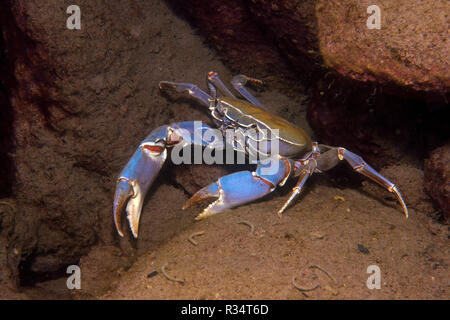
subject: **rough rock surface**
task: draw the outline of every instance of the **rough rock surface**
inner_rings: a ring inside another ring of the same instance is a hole
[[[425,183],[425,188],[430,195],[438,204],[446,218],[450,220],[450,144],[445,145],[445,146],[438,148],[431,153],[429,158],[425,162],[425,168],[424,173],[426,178]]]
[[[317,2],[316,13],[320,50],[325,64],[344,76],[356,79],[360,81],[371,81],[381,84],[396,84],[404,88],[408,88],[420,91],[432,91],[446,94],[450,89],[450,58],[448,30],[448,13],[450,9],[448,1],[410,1],[406,0],[392,1],[380,1],[376,3],[381,11],[381,22],[380,29],[367,29],[366,22],[368,17],[367,8],[375,3],[369,0],[364,0],[356,2],[349,0],[336,2],[323,0]]]
[[[82,270],[81,286],[83,290],[82,292],[84,295],[97,296],[103,293],[107,290],[112,279],[117,278],[122,270],[128,269],[131,265],[131,261],[130,257],[126,255],[118,248],[114,246],[94,246],[87,255],[81,258],[79,264],[80,270]]]
[[[294,7],[298,5],[301,15],[292,20],[292,16],[284,15],[267,17],[267,13],[272,13],[271,6],[262,4],[257,1],[236,0],[228,1],[211,1],[191,0],[187,1],[171,0],[172,6],[184,16],[188,17],[200,30],[214,47],[222,54],[221,58],[233,69],[239,72],[259,77],[268,83],[277,78],[286,80],[295,92],[301,85],[297,80],[300,74],[297,70],[310,70],[314,63],[308,60],[312,57],[317,59],[317,50],[311,49],[317,43],[316,39],[309,29],[297,21],[298,19],[309,24],[308,19],[313,7],[309,1],[299,4],[294,3]],[[307,56],[298,55],[299,62],[289,60],[291,46],[298,46]],[[273,19],[275,23],[285,23],[285,28],[281,27],[272,28],[270,24]],[[287,32],[288,29],[290,34],[281,36],[276,32]],[[286,3],[287,8],[292,8],[291,4]],[[275,82],[270,85],[282,86]],[[314,59],[316,64],[321,60]],[[295,66],[293,70],[291,63]],[[313,19],[310,23],[314,23]]]
[[[189,13],[199,27],[226,56],[239,66],[243,66],[246,62],[260,70],[267,70],[266,66],[277,65],[277,72],[286,70],[280,61],[286,59],[299,71],[311,70],[311,66],[316,64],[335,71],[345,77],[364,82],[369,81],[382,85],[395,85],[405,88],[422,91],[430,91],[447,94],[450,87],[450,74],[448,42],[448,23],[446,13],[449,9],[449,4],[445,1],[379,1],[377,4],[381,11],[381,29],[368,29],[366,22],[370,15],[366,10],[374,3],[368,0],[356,2],[350,0],[335,2],[324,0],[259,0],[207,1],[190,0],[179,2]],[[255,58],[250,61],[244,59],[249,53]]]
[[[116,177],[139,143],[154,127],[174,121],[189,120],[209,120],[206,112],[190,99],[184,99],[180,105],[172,106],[175,100],[158,92],[159,80],[178,80],[197,83],[203,87],[206,74],[211,69],[218,71],[225,79],[230,76],[221,63],[203,45],[193,30],[179,35],[179,30],[188,30],[187,24],[174,16],[163,2],[150,3],[95,1],[81,1],[77,3],[82,10],[82,30],[70,30],[66,29],[67,7],[73,3],[56,1],[3,1],[2,13],[8,12],[8,20],[2,20],[2,29],[8,51],[8,64],[14,80],[10,85],[10,98],[14,112],[14,127],[9,136],[15,147],[12,157],[15,167],[11,197],[17,201],[14,214],[2,213],[1,252],[2,277],[12,289],[19,284],[19,268],[23,277],[35,280],[46,273],[64,271],[65,266],[75,263],[96,243],[115,244],[118,238],[113,226],[112,213],[112,201]],[[182,202],[188,197],[171,185],[164,172],[158,183],[167,183],[167,193],[175,192],[178,201],[168,201],[163,193],[163,199],[153,198],[154,203],[144,210],[142,224],[146,225],[146,218],[152,226],[147,232],[160,242],[172,234],[171,226],[178,230],[188,223],[189,214],[181,211]],[[203,68],[184,61],[207,61]],[[197,173],[195,180],[200,185],[211,181],[199,181],[203,177]],[[164,216],[151,213],[165,207]],[[124,240],[125,249],[137,250]],[[179,220],[180,215],[187,218]]]

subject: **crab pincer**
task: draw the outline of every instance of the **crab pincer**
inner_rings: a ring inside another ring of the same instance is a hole
[[[151,134],[142,142],[120,174],[116,185],[116,189],[113,207],[114,219],[118,233],[123,237],[123,233],[120,222],[121,215],[124,210],[127,212],[127,216],[132,233],[136,239],[138,236],[138,229],[140,216],[144,199],[149,188],[157,176],[165,161],[167,156],[167,152],[164,142],[153,139],[165,129],[160,127]]]

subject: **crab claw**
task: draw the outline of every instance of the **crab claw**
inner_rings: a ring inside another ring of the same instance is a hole
[[[123,233],[120,221],[121,221],[121,214],[126,206],[128,201],[134,194],[132,186],[128,181],[123,178],[118,180],[116,187],[115,197],[114,201],[113,210],[115,225],[119,235],[123,237]]]
[[[120,236],[124,236],[121,226],[121,215],[125,208],[127,214],[128,222],[134,237],[138,238],[138,227],[144,199],[147,192],[165,162],[167,155],[167,151],[163,142],[155,142],[155,136],[158,137],[165,135],[166,127],[163,127],[156,130],[143,141],[122,171],[117,182],[113,208],[114,219],[116,228]]]

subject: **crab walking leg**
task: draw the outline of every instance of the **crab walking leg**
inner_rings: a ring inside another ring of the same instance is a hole
[[[251,103],[264,109],[267,109],[244,87],[247,82],[253,82],[259,84],[260,84],[264,83],[260,80],[246,76],[241,74],[234,77],[233,78],[231,82],[236,91],[237,91],[246,99]]]
[[[308,179],[312,174],[314,171],[316,167],[316,162],[313,158],[307,162],[309,163],[304,165],[300,171],[299,178],[298,182],[297,183],[293,189],[291,194],[289,198],[278,212],[278,214],[281,218],[282,213],[286,210],[289,205],[301,192],[305,184]]]
[[[395,194],[396,197],[403,209],[406,218],[408,218],[408,209],[396,185],[391,182],[375,170],[369,165],[358,155],[341,147],[337,148],[321,145],[318,147],[322,150],[328,150],[321,154],[317,161],[319,170],[327,170],[333,167],[340,161],[337,160],[344,160],[357,172],[365,176]]]
[[[209,107],[211,103],[214,99],[209,95],[196,86],[196,85],[188,83],[180,83],[164,81],[161,81],[159,84],[160,89],[165,90],[170,89],[175,90],[178,92],[183,92],[187,91],[190,95],[197,99],[204,104],[204,105]]]
[[[346,160],[354,170],[363,175],[376,182],[387,189],[389,191],[395,194],[404,211],[406,218],[408,218],[408,210],[404,201],[396,185],[391,182],[380,174],[369,165],[359,156],[343,148],[338,148],[338,156],[340,160]]]
[[[113,210],[115,225],[119,235],[123,236],[123,232],[120,224],[122,211],[126,209],[128,221],[133,235],[137,239],[139,221],[143,203],[145,196],[151,185],[156,178],[167,157],[167,147],[191,145],[191,144],[205,146],[210,145],[205,141],[203,141],[204,132],[212,128],[200,122],[188,121],[161,126],[149,134],[141,143],[120,174],[117,182]]]
[[[202,219],[228,209],[253,201],[270,193],[274,190],[278,184],[282,185],[289,176],[291,172],[291,165],[289,160],[278,156],[277,157],[269,158],[260,162],[254,172],[246,171],[237,172],[220,178],[215,182],[200,190],[187,201],[183,208],[186,209],[203,200],[210,198],[218,198],[204,209],[202,213],[197,216],[196,220]]]
[[[212,84],[217,87],[218,87],[221,92],[226,95],[232,98],[236,98],[231,91],[227,88],[223,82],[219,77],[217,73],[213,71],[212,71],[208,73],[207,82],[211,89],[210,83],[211,84]]]

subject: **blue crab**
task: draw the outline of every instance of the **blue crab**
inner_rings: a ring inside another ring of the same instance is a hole
[[[234,88],[242,98],[237,98],[225,85],[214,71],[207,75],[208,94],[192,84],[163,81],[158,84],[161,90],[171,89],[180,92],[186,92],[196,99],[209,110],[215,124],[225,137],[226,130],[232,130],[245,139],[235,139],[230,142],[233,149],[252,155],[258,155],[259,159],[255,171],[240,171],[224,176],[195,193],[186,203],[183,210],[201,201],[210,198],[217,199],[208,205],[196,219],[202,219],[230,208],[256,200],[274,191],[277,186],[283,186],[290,177],[298,177],[298,181],[294,187],[290,196],[278,212],[280,216],[300,193],[308,178],[314,173],[318,173],[331,169],[341,161],[347,162],[355,171],[369,178],[394,194],[403,208],[404,214],[408,218],[408,209],[396,185],[377,172],[358,155],[341,147],[334,147],[313,142],[303,129],[270,112],[244,87],[247,82],[261,83],[261,81],[244,75],[235,76],[231,82]],[[195,145],[207,148],[213,146],[207,141],[196,137],[194,120],[164,125],[154,130],[144,139],[120,174],[117,182],[113,210],[115,224],[119,234],[123,236],[121,225],[121,215],[125,208],[133,236],[137,239],[139,221],[143,203],[146,194],[167,158],[168,148],[179,146]],[[205,131],[212,128],[202,123],[200,130]],[[265,170],[269,164],[274,165],[275,170]],[[266,147],[259,147],[264,139]],[[218,89],[223,96],[216,95]],[[276,154],[272,152],[277,145]]]

